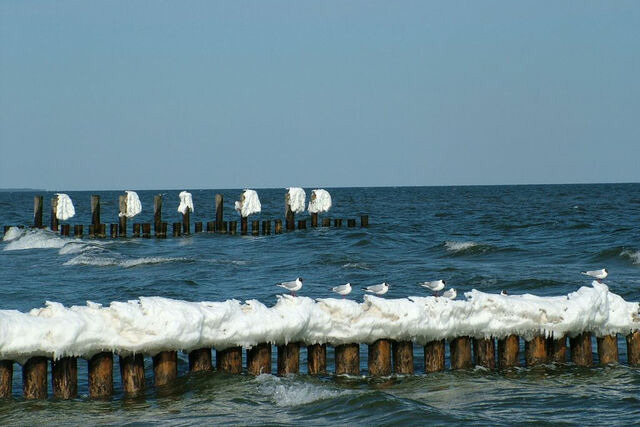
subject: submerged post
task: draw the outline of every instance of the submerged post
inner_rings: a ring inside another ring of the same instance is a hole
[[[155,386],[162,386],[167,384],[174,380],[177,376],[178,371],[177,366],[177,351],[163,351],[154,356],[153,357],[153,365]]]
[[[58,226],[59,224],[57,216],[57,208],[58,200],[57,196],[51,199],[51,223],[50,227],[52,231],[58,231]]]
[[[238,346],[239,347],[231,347],[224,350],[216,350],[216,368],[219,372],[223,372],[233,374],[240,374],[242,371],[242,348]]]
[[[359,344],[343,344],[335,347],[335,371],[336,375],[359,375],[360,369]]]
[[[290,343],[283,345],[279,345],[277,348],[277,372],[278,376],[285,376],[289,374],[299,374],[299,357],[300,343],[296,342],[297,343]]]
[[[247,360],[247,372],[252,375],[269,374],[271,373],[271,352],[272,354],[271,344],[263,343],[246,350]]]
[[[473,343],[473,348],[475,363],[475,365],[484,367],[488,369],[495,369],[496,365],[495,356],[495,342],[493,338],[489,338],[477,339],[474,338]]]
[[[443,338],[442,340],[432,341],[427,343],[424,347],[424,356],[425,372],[427,373],[441,371],[445,370],[445,341]]]
[[[124,195],[120,195],[119,198],[119,234],[118,232],[119,237],[126,237],[127,231],[127,219],[126,215],[127,211],[127,197]]]
[[[307,357],[308,375],[321,375],[326,374],[326,344],[314,344],[307,346]]]
[[[92,398],[105,398],[110,397],[113,393],[113,353],[109,352],[102,352],[95,355],[88,360],[88,380],[89,396]]]
[[[331,221],[331,219],[329,218],[323,218],[322,223],[322,227],[330,227]]]
[[[162,196],[163,195],[159,194],[154,197],[154,232],[157,238],[162,234]]]
[[[22,370],[23,388],[23,394],[25,399],[47,399],[47,358],[39,356],[29,358],[23,366]]]
[[[412,375],[414,372],[413,359],[413,343],[410,341],[395,341],[392,343],[393,363],[393,369],[396,374],[403,375]]]
[[[74,225],[74,236],[77,237],[81,238],[83,235],[83,225],[81,224],[78,224]]]
[[[538,364],[542,364],[547,362],[547,356],[546,341],[543,336],[535,336],[531,341],[525,341],[525,360],[527,366],[533,366]]]
[[[9,360],[0,360],[0,399],[9,398],[12,394],[13,365],[13,361]]]
[[[53,397],[57,399],[71,399],[76,397],[78,388],[77,381],[77,358],[73,357],[65,357],[60,359],[52,361],[52,383]]]
[[[389,376],[391,373],[391,342],[386,339],[379,339],[368,346],[368,366],[369,374],[373,376]]]
[[[188,355],[189,361],[189,371],[193,372],[208,371],[212,371],[212,357],[211,348],[206,347],[204,348],[197,349],[190,351]]]
[[[43,228],[43,196],[34,196],[34,222],[33,224],[34,228]]]
[[[149,223],[143,223],[141,226],[142,230],[142,234],[143,238],[150,238],[151,234],[151,224]]]
[[[124,356],[120,356],[119,359],[121,375],[122,386],[125,394],[137,394],[145,390],[144,359],[143,355],[138,353],[133,355]]]
[[[363,215],[359,218],[361,218],[361,227],[368,227],[369,223],[369,219],[368,215]]]
[[[606,335],[602,337],[597,337],[597,346],[599,362],[601,365],[610,364],[617,364],[619,361],[617,338],[616,333],[611,335]]]
[[[222,228],[223,218],[223,195],[221,194],[216,194],[215,197],[215,207],[216,223],[216,227],[215,231],[219,233]]]
[[[454,339],[450,341],[450,353],[451,369],[467,369],[472,367],[471,348],[471,339],[467,336],[462,336]]]
[[[275,222],[275,234],[281,234],[283,230],[282,224],[282,220],[278,219],[276,219]]]
[[[519,366],[519,337],[516,335],[509,335],[504,338],[498,340],[498,368],[503,369],[510,368]]]
[[[589,332],[585,332],[570,339],[571,357],[571,361],[578,366],[591,366],[593,363],[593,359],[591,338],[591,334]]]

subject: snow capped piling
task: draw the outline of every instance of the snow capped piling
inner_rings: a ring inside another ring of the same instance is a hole
[[[261,204],[257,192],[253,190],[249,189],[245,189],[241,196],[240,200],[235,202],[235,209],[241,216],[241,234],[246,235],[248,228],[248,216],[261,212]]]
[[[318,213],[327,212],[331,208],[332,204],[331,196],[326,190],[322,189],[314,189],[311,194],[310,201],[308,206],[308,210],[311,214],[311,227],[318,227]]]
[[[306,195],[303,189],[298,187],[289,187],[287,192],[285,196],[285,204],[286,226],[286,231],[293,231],[295,228],[295,214],[304,212],[305,208],[305,203]]]
[[[179,193],[180,203],[178,208],[178,212],[182,213],[183,217],[183,227],[182,234],[190,234],[190,215],[194,210],[192,198],[192,194],[186,191],[181,191],[183,192]]]

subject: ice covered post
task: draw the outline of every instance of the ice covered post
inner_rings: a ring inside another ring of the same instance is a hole
[[[326,374],[326,344],[313,344],[307,346],[307,360],[308,374],[313,375],[322,375]]]
[[[142,209],[140,200],[136,192],[127,190],[125,195],[119,195],[119,231],[118,235],[121,237],[126,237],[127,218],[132,218],[141,212]]]
[[[293,231],[295,228],[295,214],[304,212],[306,195],[303,189],[298,187],[290,187],[287,192],[285,196],[285,204],[286,226],[286,231]]]
[[[316,189],[312,191],[309,204],[308,206],[308,210],[311,215],[311,227],[318,227],[318,213],[327,212],[331,208],[332,204],[331,196],[326,190],[322,189]]]
[[[241,216],[241,234],[245,236],[248,232],[248,216],[261,212],[261,204],[256,191],[249,189],[245,189],[241,196],[240,200],[235,202],[235,209]]]
[[[52,223],[51,227],[53,231],[58,229],[58,221],[65,221],[75,215],[75,209],[71,200],[69,196],[63,193],[59,193],[52,201]]]
[[[359,375],[360,369],[359,344],[355,343],[343,344],[335,346],[335,371],[336,375]]]
[[[6,398],[10,398],[12,393],[13,364],[12,360],[0,360],[0,399]]]
[[[192,196],[190,192],[183,191],[179,194],[180,200],[180,204],[178,210],[183,216],[183,234],[190,234],[190,213],[194,211]]]

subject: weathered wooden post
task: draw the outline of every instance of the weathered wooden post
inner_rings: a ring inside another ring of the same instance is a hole
[[[71,399],[77,397],[77,358],[73,357],[65,357],[52,361],[52,383],[53,397],[57,399]]]
[[[182,228],[182,224],[178,222],[172,224],[173,232],[173,237],[179,237],[181,234]]]
[[[547,356],[546,339],[542,336],[538,335],[529,341],[525,341],[525,361],[527,366],[532,366],[540,364],[543,364],[547,362]]]
[[[106,238],[106,224],[102,223],[104,224],[99,224],[98,230],[99,228],[98,237],[102,238]]]
[[[610,364],[615,364],[619,363],[618,347],[617,342],[617,334],[611,335],[606,335],[602,337],[597,337],[597,346],[599,362],[601,365]]]
[[[368,366],[369,374],[373,376],[389,376],[391,373],[391,344],[390,340],[384,339],[380,339],[368,345]]]
[[[24,399],[47,399],[47,358],[38,356],[28,359],[22,368],[23,390]]]
[[[109,398],[113,393],[113,353],[109,352],[101,352],[91,357],[88,361],[88,380],[89,396],[92,398]]]
[[[195,227],[194,232],[197,233],[201,233],[203,230],[203,223],[201,222],[195,222]]]
[[[258,236],[260,233],[260,224],[259,220],[256,220],[252,221],[252,235],[254,236]]]
[[[278,219],[276,219],[275,222],[275,234],[281,234],[283,230],[282,224],[282,220]]]
[[[127,215],[126,217],[127,209],[127,195],[120,195],[119,198],[119,237],[126,237],[127,233]]]
[[[360,365],[359,344],[343,344],[335,347],[335,371],[336,375],[359,375],[360,371]]]
[[[335,219],[334,220],[334,227],[338,228],[342,227],[342,219],[337,218]]]
[[[152,358],[153,362],[154,378],[155,385],[156,387],[165,385],[177,378],[178,369],[177,364],[177,351],[164,351],[157,354]]]
[[[238,346],[236,347],[231,347],[224,350],[216,350],[216,368],[219,372],[223,372],[233,374],[240,374],[242,371],[242,348]]]
[[[183,227],[183,231],[182,229],[183,234],[188,235],[190,234],[190,216],[191,210],[188,206],[183,214],[183,219],[182,223]]]
[[[462,337],[455,338],[449,342],[450,350],[451,369],[467,369],[472,367],[471,346],[471,339],[467,335]]]
[[[369,219],[368,215],[363,215],[359,218],[361,218],[361,227],[368,227],[369,223]]]
[[[425,372],[427,373],[441,371],[445,370],[445,339],[433,341],[427,343],[424,347],[424,358]]]
[[[34,196],[34,222],[33,224],[34,228],[43,228],[43,196]]]
[[[562,337],[558,339],[554,339],[554,337],[547,338],[547,356],[549,361],[556,363],[566,363],[567,353],[566,336],[562,336]]]
[[[248,233],[248,217],[241,217],[241,235],[247,235]]]
[[[300,343],[296,342],[277,346],[277,372],[278,376],[285,376],[289,374],[299,374],[299,357]]]
[[[593,363],[593,359],[591,338],[591,334],[588,332],[583,332],[583,333],[571,338],[570,336],[571,361],[578,366],[591,366]]]
[[[93,228],[94,233],[93,236],[98,236],[101,234],[100,201],[100,195],[91,195],[91,206],[92,220],[91,225]]]
[[[215,231],[215,221],[208,221],[206,225],[206,231],[209,233],[214,233]]]
[[[159,194],[154,196],[154,232],[156,237],[160,237],[162,233],[162,196],[163,195]]]
[[[634,331],[626,336],[628,362],[629,366],[636,366],[640,365],[640,331]]]
[[[9,360],[0,360],[0,399],[10,398],[12,394],[13,365],[13,361]]]
[[[475,364],[476,365],[484,367],[488,369],[495,369],[496,365],[495,354],[495,342],[493,338],[484,338],[480,339],[474,338],[473,343],[473,348]]]
[[[322,227],[330,227],[331,221],[331,219],[329,218],[323,218],[322,223]]]
[[[265,221],[263,221],[263,234],[268,235],[272,234],[271,233],[271,221],[269,220]]]
[[[318,227],[318,213],[316,212],[312,212],[311,215],[311,227],[314,228]]]
[[[215,204],[216,226],[216,232],[220,232],[222,228],[223,218],[223,195],[221,194],[216,194],[215,197]]]
[[[74,225],[74,236],[80,238],[84,237],[83,236],[83,225],[81,224],[78,224]]]
[[[271,352],[272,354],[271,344],[263,343],[246,350],[247,360],[247,372],[252,375],[269,374],[271,373]]]
[[[223,234],[227,234],[228,230],[228,222],[226,221],[222,221],[220,228],[217,229],[218,233]]]
[[[290,205],[290,196],[288,191],[285,195],[285,219],[286,229],[287,231],[291,231],[295,230],[295,215]]]
[[[392,345],[393,361],[393,369],[396,374],[403,375],[412,375],[414,372],[413,359],[413,343],[410,341],[393,341]]]
[[[193,372],[210,371],[213,369],[212,364],[212,357],[211,348],[206,347],[204,348],[196,349],[191,351],[188,355],[189,359],[189,371]]]
[[[307,359],[308,375],[322,375],[326,374],[326,344],[314,344],[307,346]]]
[[[164,238],[166,238],[168,233],[168,223],[166,222],[162,222],[161,225],[162,225],[161,234],[159,237]]]
[[[356,226],[356,220],[354,219],[347,219],[347,226],[348,228],[352,228]]]
[[[137,394],[143,392],[145,388],[144,363],[144,358],[142,354],[139,353],[131,355],[119,357],[122,387],[125,394]]]
[[[498,340],[498,367],[501,369],[505,369],[519,366],[519,337],[516,335],[509,335],[504,338]]]
[[[228,223],[229,231],[228,229],[229,234],[234,235],[236,235],[237,231],[237,221],[229,221]]]
[[[119,225],[114,223],[113,223],[111,224],[110,225],[110,237],[113,238],[117,238],[118,236],[118,229]]]
[[[57,216],[57,208],[58,200],[57,196],[51,199],[51,223],[50,227],[52,231],[58,231],[59,222]]]
[[[70,224],[61,224],[60,227],[60,234],[63,236],[70,236]]]
[[[305,229],[307,228],[306,223],[306,219],[301,219],[303,220],[298,220],[298,229]]]
[[[139,223],[134,223],[132,229],[132,237],[136,238],[140,238],[141,234],[141,224]]]
[[[150,238],[151,236],[151,223],[144,223],[140,226],[142,226],[142,234],[143,238]]]

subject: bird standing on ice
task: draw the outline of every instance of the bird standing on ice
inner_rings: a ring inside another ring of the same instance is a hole
[[[587,275],[596,279],[597,279],[598,283],[602,283],[602,280],[606,278],[608,275],[608,271],[606,268],[602,268],[604,269],[581,272],[581,274]]]
[[[446,281],[444,280],[438,280],[434,281],[431,281],[418,283],[422,286],[430,290],[435,293],[435,296],[438,296],[438,291],[440,291],[445,288]]]
[[[447,298],[453,300],[457,297],[457,293],[455,289],[453,288],[450,289],[444,292],[442,296],[445,298]]]
[[[347,295],[352,291],[352,287],[350,283],[346,283],[346,284],[334,287],[331,290],[336,293],[341,294],[343,298]]]
[[[276,283],[276,286],[279,286],[284,288],[288,290],[294,296],[296,296],[296,291],[300,290],[302,288],[303,282],[303,278],[299,277],[294,280],[295,281],[290,281],[286,282]]]
[[[364,291],[373,293],[377,295],[381,295],[386,294],[389,288],[389,284],[385,282],[383,282],[383,283],[362,288]]]

